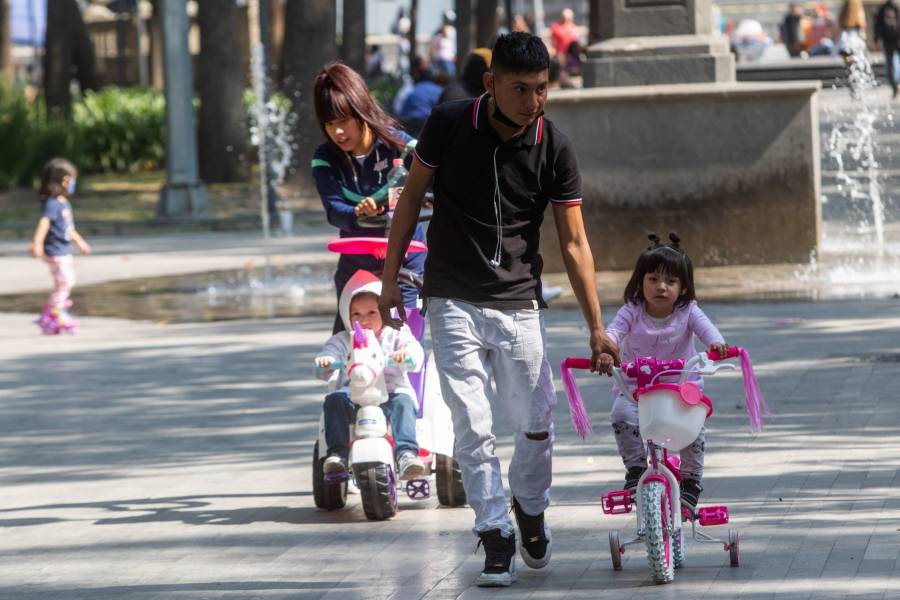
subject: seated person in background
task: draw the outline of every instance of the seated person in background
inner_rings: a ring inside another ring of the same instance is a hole
[[[435,73],[429,70],[427,65],[423,59],[419,58],[412,72],[412,76],[414,83],[412,89],[403,102],[398,115],[409,133],[415,136],[419,133],[425,121],[429,116],[433,108],[438,105],[440,97],[443,92],[443,85],[438,81],[449,82],[448,76],[444,73]]]
[[[468,99],[481,96],[485,91],[482,75],[490,69],[491,51],[486,48],[477,48],[467,56],[463,64],[459,78],[453,80],[445,87],[438,103],[439,104],[456,100]]]

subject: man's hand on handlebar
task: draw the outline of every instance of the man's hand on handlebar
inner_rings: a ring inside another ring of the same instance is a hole
[[[356,216],[364,215],[369,217],[377,215],[384,211],[384,206],[380,206],[370,197],[366,197],[355,207],[354,211]]]
[[[403,302],[403,297],[400,287],[396,281],[382,283],[382,290],[378,303],[383,323],[395,329],[400,329],[407,318]],[[392,318],[392,308],[397,308],[399,319]]]
[[[604,332],[596,332],[591,335],[590,343],[592,355],[591,358],[591,371],[609,375],[611,376],[613,367],[620,365],[619,350],[615,342]]]

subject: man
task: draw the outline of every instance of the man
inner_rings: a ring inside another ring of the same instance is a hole
[[[884,49],[886,74],[888,82],[891,87],[893,99],[898,97],[898,79],[900,75],[894,71],[895,57],[900,51],[900,7],[895,0],[888,0],[879,8],[875,22],[875,35],[876,41],[880,41]]]
[[[512,507],[519,528],[521,557],[533,569],[548,564],[553,546],[543,513],[549,503],[553,433],[552,413],[556,397],[546,350],[540,277],[539,231],[546,205],[551,203],[568,275],[589,327],[593,370],[611,373],[612,362],[600,353],[619,354],[602,326],[592,254],[585,236],[581,214],[581,183],[573,146],[542,114],[548,81],[549,56],[541,38],[517,31],[499,37],[493,49],[491,70],[483,77],[487,92],[478,98],[447,103],[434,109],[419,139],[416,156],[394,216],[384,271],[380,307],[385,323],[398,325],[389,312],[395,307],[405,317],[396,278],[400,262],[411,239],[425,191],[433,177],[434,211],[429,229],[424,288],[442,394],[452,414],[455,437],[455,456],[461,468],[466,495],[476,515],[474,530],[485,549],[485,567],[477,582],[483,586],[508,586],[515,578],[516,535],[507,508],[499,461],[494,452],[491,377],[514,432],[515,450],[509,469]]]
[[[795,3],[791,3],[782,23],[781,28],[782,39],[789,54],[792,58],[801,56],[804,49],[803,14],[803,7],[799,4]]]
[[[574,13],[571,8],[564,8],[561,12],[559,21],[551,24],[551,38],[557,59],[562,63],[569,48],[572,42],[580,41],[580,37],[577,26],[574,21]]]

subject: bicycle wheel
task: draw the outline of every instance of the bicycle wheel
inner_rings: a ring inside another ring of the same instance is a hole
[[[608,533],[611,558],[614,570],[618,571],[622,569],[622,557],[620,539],[618,530],[613,530]]]
[[[737,529],[731,528],[729,531],[729,542],[728,547],[730,559],[730,565],[733,567],[738,567],[740,563],[739,554],[739,535]]]
[[[680,568],[683,566],[685,559],[685,541],[684,526],[683,522],[677,534],[673,539],[673,565],[675,569]]]
[[[648,561],[652,576],[655,582],[659,584],[671,582],[674,578],[674,563],[672,549],[672,541],[668,531],[668,521],[670,517],[669,500],[664,485],[658,481],[652,481],[644,485],[641,497],[644,522],[644,527]]]

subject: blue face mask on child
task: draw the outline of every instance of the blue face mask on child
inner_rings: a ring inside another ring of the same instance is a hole
[[[76,189],[76,179],[72,178],[69,181],[67,189],[68,194],[71,195],[75,193]]]

